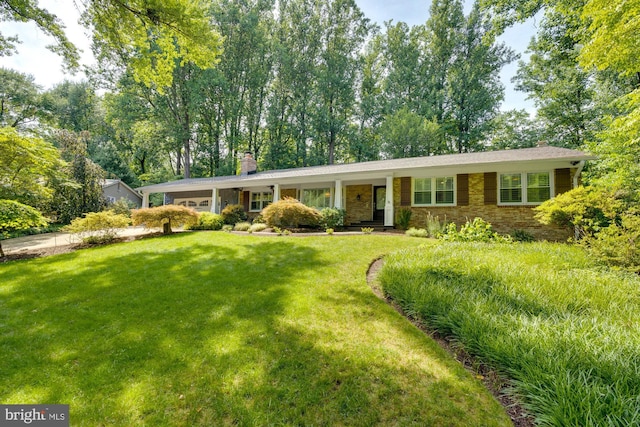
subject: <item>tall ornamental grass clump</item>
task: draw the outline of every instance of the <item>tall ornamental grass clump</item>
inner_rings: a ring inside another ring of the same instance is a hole
[[[423,246],[418,250],[402,251],[388,257],[379,277],[385,293],[401,305],[407,314],[418,318],[512,379],[515,393],[521,396],[527,408],[541,425],[604,426],[640,425],[640,278],[633,274],[599,268],[582,248],[548,243],[533,243],[526,245],[451,242]]]

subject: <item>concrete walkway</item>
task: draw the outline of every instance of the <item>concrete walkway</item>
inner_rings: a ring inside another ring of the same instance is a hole
[[[57,247],[80,243],[70,233],[55,232],[57,233],[51,233],[36,235],[19,237],[2,241],[2,248],[6,254],[16,253],[22,251]],[[138,236],[159,231],[154,229],[146,229],[142,227],[130,227],[118,233],[118,237]]]

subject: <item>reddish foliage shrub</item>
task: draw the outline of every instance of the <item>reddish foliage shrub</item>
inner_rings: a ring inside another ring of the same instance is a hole
[[[148,228],[163,227],[163,234],[171,234],[173,226],[193,225],[197,223],[198,219],[198,213],[194,210],[184,206],[172,205],[163,206],[133,210],[131,218],[134,225],[143,225]]]

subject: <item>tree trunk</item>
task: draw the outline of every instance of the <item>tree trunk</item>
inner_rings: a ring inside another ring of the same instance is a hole
[[[168,235],[168,234],[172,234],[171,223],[169,222],[163,224],[163,234]]]

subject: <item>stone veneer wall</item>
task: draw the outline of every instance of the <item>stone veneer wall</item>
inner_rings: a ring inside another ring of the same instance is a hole
[[[400,206],[400,193],[401,189],[400,178],[394,178],[394,209],[397,215],[398,210],[408,208],[412,210],[411,226],[425,229],[427,216],[430,214],[435,217],[439,217],[440,221],[454,222],[459,226],[470,220],[479,217],[491,223],[495,231],[502,234],[508,234],[516,230],[523,230],[529,232],[538,239],[543,239],[555,241],[563,241],[572,235],[569,231],[558,227],[541,225],[534,217],[533,206],[508,206],[484,205],[484,174],[469,174],[469,206],[454,206],[442,207],[438,206],[420,207]]]
[[[373,200],[372,185],[354,185],[346,186],[345,203],[346,203],[347,215],[345,220],[347,225],[363,221],[371,221],[373,218],[373,211],[372,206]],[[359,194],[360,196],[360,200],[356,199]]]

